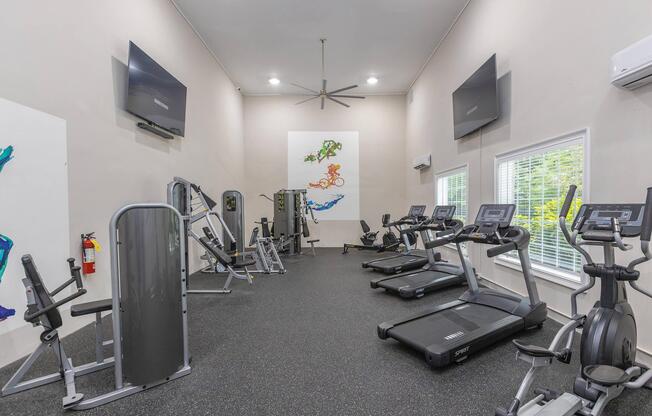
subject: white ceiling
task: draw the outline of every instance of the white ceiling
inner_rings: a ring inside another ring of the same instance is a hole
[[[181,12],[195,29],[225,68],[232,80],[241,87],[244,94],[300,94],[305,92],[288,84],[294,82],[319,91],[321,75],[320,37],[326,37],[326,76],[329,91],[356,83],[361,87],[346,93],[363,92],[369,94],[405,93],[424,64],[469,0],[194,0],[173,0]],[[369,75],[376,75],[380,81],[376,86],[365,85]],[[269,77],[279,77],[281,85],[271,86],[268,82]]]

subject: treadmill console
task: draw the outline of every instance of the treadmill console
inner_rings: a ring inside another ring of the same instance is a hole
[[[483,204],[480,208],[474,224],[477,228],[471,236],[472,238],[484,240],[488,238],[499,230],[509,227],[510,224],[515,211],[515,205],[511,204]]]
[[[609,240],[613,239],[613,231],[612,219],[617,218],[621,229],[620,234],[624,237],[635,237],[640,236],[645,204],[583,204],[575,217],[573,224],[573,229],[579,229],[579,233],[586,239]]]
[[[407,217],[414,218],[419,218],[424,216],[426,210],[426,206],[424,205],[412,205],[409,210]]]
[[[452,219],[456,209],[455,205],[447,205],[445,206],[436,206],[432,214],[431,219],[441,221],[448,221]]]

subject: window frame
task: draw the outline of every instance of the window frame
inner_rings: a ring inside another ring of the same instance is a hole
[[[590,131],[588,127],[543,140],[530,145],[505,152],[496,155],[494,161],[494,201],[498,202],[499,184],[499,165],[504,162],[536,154],[542,154],[553,150],[565,148],[575,144],[583,144],[583,159],[584,163],[582,176],[582,197],[583,203],[589,203],[590,199]],[[572,289],[577,289],[587,281],[585,273],[581,270],[576,274],[555,267],[532,263],[532,271],[535,276],[556,284]],[[501,254],[494,259],[494,263],[509,268],[521,271],[521,266],[518,260]],[[583,263],[585,258],[580,257]]]
[[[467,206],[467,210],[466,217],[462,221],[466,227],[470,211],[469,210],[470,205],[469,202],[469,183],[470,185],[469,176],[469,167],[468,163],[464,163],[466,164],[459,165],[455,167],[440,171],[435,174],[435,206],[439,205],[438,197],[439,195],[439,180],[442,178],[452,176],[459,173],[465,173],[466,183],[466,187],[465,198]],[[452,250],[457,251],[456,245],[452,243],[447,244],[443,246]]]

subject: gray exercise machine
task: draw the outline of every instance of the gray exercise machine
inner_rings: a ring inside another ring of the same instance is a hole
[[[602,415],[607,405],[626,389],[652,388],[652,370],[646,370],[635,364],[637,333],[634,313],[627,299],[626,284],[648,298],[652,298],[652,293],[638,286],[640,272],[636,269],[639,265],[652,259],[649,242],[652,230],[652,188],[648,188],[646,204],[582,204],[569,231],[566,225],[566,220],[576,189],[574,185],[569,189],[559,217],[560,228],[565,238],[572,247],[582,255],[586,262],[583,268],[588,277],[587,283],[571,294],[571,320],[557,332],[548,348],[529,345],[517,340],[513,341],[518,350],[517,357],[531,365],[508,409],[498,408],[495,414],[499,416],[569,416],[573,415],[594,416]],[[574,333],[580,328],[582,332],[580,346],[580,370],[574,382],[572,393],[543,389],[534,389],[535,397],[530,402],[525,402],[536,375],[543,369],[553,364],[553,359],[565,364],[571,363]],[[577,312],[577,297],[595,286],[596,279],[600,279],[601,285],[600,297],[587,316]],[[630,261],[626,266],[617,264],[615,260],[615,249],[628,252],[634,246],[623,242],[625,238],[638,238],[643,256]],[[604,262],[596,263],[585,247],[598,247],[603,250]]]
[[[396,275],[385,276],[371,280],[370,284],[371,288],[382,288],[391,293],[397,294],[406,299],[422,297],[427,293],[455,285],[461,285],[466,283],[466,277],[462,267],[442,261],[440,253],[431,248],[426,250],[428,263],[420,269]],[[420,233],[422,241],[426,244],[438,237],[448,234],[452,234],[460,230],[463,226],[462,222],[453,218],[456,206],[436,206],[430,218],[408,228],[408,231]]]
[[[183,238],[186,243],[185,259],[188,263],[188,245],[189,237],[193,238],[205,252],[205,257],[209,262],[209,266],[203,270],[213,272],[227,272],[227,278],[221,289],[190,289],[186,292],[193,294],[231,294],[230,285],[233,279],[244,280],[252,285],[254,279],[247,268],[257,263],[253,259],[227,253],[223,242],[220,238],[214,220],[219,223],[224,234],[229,237],[231,241],[237,241],[222,217],[215,209],[217,203],[204,193],[199,185],[194,184],[180,177],[176,177],[167,185],[168,203],[176,208],[182,215],[185,230]],[[202,231],[204,235],[198,234],[193,228],[199,224],[203,225]],[[189,286],[190,271],[186,270],[186,281]]]
[[[225,244],[225,248],[228,253],[236,253],[237,255],[250,256],[255,262],[256,269],[248,270],[249,273],[278,274],[282,274],[286,272],[272,239],[273,238],[261,236],[258,227],[253,228],[249,241],[249,247],[246,251],[244,244],[244,201],[243,196],[238,190],[229,190],[222,193],[222,216],[226,225],[223,232],[223,240]],[[203,270],[205,272],[213,272],[219,268],[219,264],[212,264]],[[231,239],[231,235],[235,237],[235,241]]]
[[[243,253],[245,249],[244,246],[244,201],[243,196],[238,190],[228,190],[222,193],[222,216],[227,227],[223,229],[223,239],[225,246],[225,251],[230,252]],[[233,236],[236,240],[232,239]]]
[[[95,338],[96,361],[76,367],[66,352],[57,332],[63,322],[58,308],[85,294],[79,267],[74,265],[74,259],[68,259],[71,276],[69,280],[51,292],[47,290],[32,256],[24,255],[21,259],[25,274],[24,284],[27,296],[27,309],[24,318],[28,323],[42,328],[39,345],[1,390],[4,396],[63,380],[66,392],[62,402],[65,409],[86,410],[120,399],[189,374],[191,370],[189,363],[184,247],[182,218],[177,210],[167,204],[134,204],[123,207],[113,215],[110,225],[112,299],[72,305],[71,316],[96,315]],[[87,398],[76,390],[75,378],[111,367],[114,369],[114,390],[93,398]],[[29,380],[23,380],[36,362],[50,348],[57,358],[59,372]],[[103,312],[112,312],[113,330],[113,341],[103,341],[101,327]],[[75,282],[76,292],[58,301],[53,298]],[[113,357],[104,358],[103,347],[113,345]]]
[[[516,208],[514,204],[482,204],[473,224],[468,225],[451,234],[441,235],[425,244],[427,250],[455,243],[469,288],[457,300],[441,305],[433,305],[420,312],[404,318],[383,323],[377,326],[378,336],[382,339],[391,338],[423,354],[426,361],[431,367],[441,367],[462,361],[499,341],[519,332],[532,328],[541,328],[547,316],[547,306],[539,298],[536,282],[532,273],[528,250],[530,235],[526,229],[510,224]],[[475,270],[462,245],[466,242],[494,246],[486,251],[489,258],[513,251],[517,251],[527,293],[526,297],[480,287]]]
[[[314,246],[320,240],[316,239],[310,239],[310,233],[307,216],[309,214],[314,223],[318,223],[308,202],[306,189],[282,189],[275,193],[273,199],[263,194],[261,196],[273,202],[274,206],[274,210],[273,225],[271,231],[272,236],[275,243],[277,252],[288,255],[297,255],[302,254],[302,238],[308,239],[305,241],[310,244],[313,256],[316,254]]]
[[[428,257],[416,251],[417,239],[417,234],[409,228],[425,221],[429,218],[425,216],[426,205],[412,205],[409,210],[408,214],[398,220],[387,224],[387,227],[394,227],[401,236],[405,248],[405,252],[390,256],[363,262],[361,268],[370,268],[376,271],[386,274],[393,274],[405,272],[423,267],[429,262]]]
[[[276,248],[273,238],[268,234],[267,236],[261,235],[259,227],[254,227],[250,237],[249,246],[253,248],[252,256],[256,263],[257,272],[268,274],[284,274],[286,270]]]

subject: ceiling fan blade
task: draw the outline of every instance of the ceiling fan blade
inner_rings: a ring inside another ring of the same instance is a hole
[[[328,94],[335,94],[339,92],[345,91],[351,89],[356,88],[359,86],[357,85],[353,85],[343,88],[328,92]]]
[[[331,97],[333,96],[327,96],[328,99],[337,103],[348,108],[351,106],[347,104],[334,98]]]
[[[321,99],[321,110],[325,109],[324,108],[325,102],[325,98],[322,94]]]
[[[322,88],[325,92],[326,91],[327,81],[328,80],[324,79],[322,81]]]
[[[309,91],[315,94],[319,94],[319,92],[311,89],[309,88],[307,88],[295,83],[291,83],[289,84],[299,88]]]
[[[295,105],[299,105],[304,103],[310,101],[319,97],[318,95],[315,95],[303,100],[296,103],[295,104]]]
[[[332,97],[345,98],[364,99],[367,97],[363,96],[345,95],[332,94],[328,94],[328,96]]]

